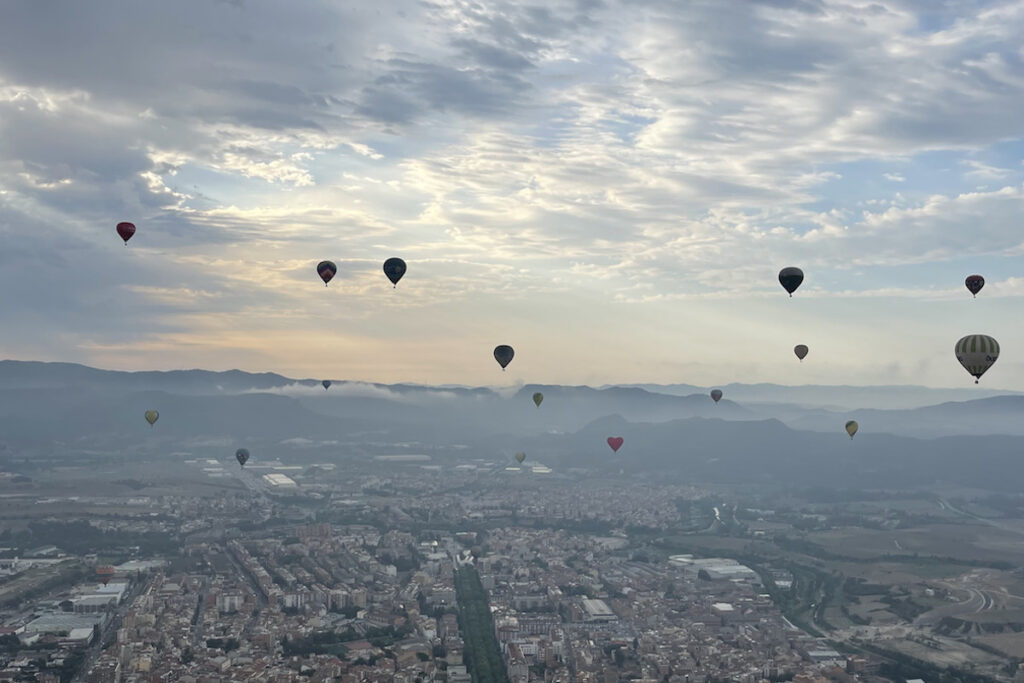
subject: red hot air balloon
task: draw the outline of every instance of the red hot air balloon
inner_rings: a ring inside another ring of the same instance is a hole
[[[621,437],[607,437],[607,443],[615,453],[620,449],[624,442],[624,439]]]
[[[127,222],[121,222],[116,225],[116,230],[119,235],[124,241],[125,245],[127,245],[128,240],[133,236],[136,231],[136,227],[133,223]]]
[[[96,568],[96,577],[102,582],[104,586],[108,585],[109,581],[113,578],[116,572],[115,568],[112,566],[100,566]]]
[[[985,282],[984,278],[981,276],[976,274],[968,276],[965,280],[965,285],[970,292],[976,297],[977,293],[979,293],[984,286]]]

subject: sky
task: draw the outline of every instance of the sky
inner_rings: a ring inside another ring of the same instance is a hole
[[[953,355],[956,339],[977,332],[998,338],[1003,353],[981,384],[1024,391],[1024,43],[1024,2],[929,0],[834,1],[826,0],[547,0],[543,2],[258,0],[150,2],[9,0],[0,4],[0,350],[2,358],[78,362],[111,369],[237,368],[300,377],[447,384],[686,382],[701,385],[749,382],[974,386]],[[807,277],[792,299],[778,285],[777,272],[798,265]],[[393,289],[380,267],[392,255],[408,261],[407,276]],[[503,374],[490,353],[496,344],[512,344],[517,356]],[[323,258],[336,262],[339,273],[326,289],[314,269]],[[126,248],[113,230],[119,220],[139,227]],[[962,283],[973,272],[988,282],[976,300]],[[803,364],[791,352],[800,342],[811,348]]]

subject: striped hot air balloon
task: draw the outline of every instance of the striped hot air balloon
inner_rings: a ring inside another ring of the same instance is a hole
[[[962,337],[955,345],[955,352],[957,359],[968,372],[975,377],[976,385],[980,378],[995,362],[999,358],[1000,348],[998,342],[990,336],[978,334]]]

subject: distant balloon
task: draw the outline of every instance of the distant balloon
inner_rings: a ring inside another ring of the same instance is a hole
[[[845,427],[846,431],[849,435],[852,440],[854,436],[857,433],[859,426],[857,422],[853,420],[849,420],[851,421],[846,422]]]
[[[330,280],[337,274],[337,267],[333,262],[324,260],[317,265],[317,272],[324,282],[326,287]]]
[[[146,421],[150,424],[151,428],[159,418],[159,413],[155,410],[147,410],[144,414]]]
[[[543,394],[540,392],[535,392],[532,397],[533,401],[538,408],[540,406],[544,398]]]
[[[332,383],[330,380],[323,380],[321,383],[326,392],[326,390],[328,390]]]
[[[494,357],[501,367],[504,370],[514,357],[514,351],[512,347],[507,345],[498,345],[493,352]]]
[[[999,356],[1000,350],[998,342],[993,338],[986,335],[975,334],[963,337],[955,344],[955,352],[957,359],[966,370],[976,378],[976,385],[981,376],[995,363]]]
[[[984,286],[985,282],[984,278],[980,275],[969,275],[965,280],[965,285],[970,292],[976,297],[977,293],[979,293]]]
[[[525,459],[527,455],[523,452],[517,452],[514,457],[517,462],[521,464]]]
[[[794,347],[794,352],[797,357],[802,361],[809,353],[809,348],[805,345],[801,344]]]
[[[615,453],[620,449],[624,442],[624,439],[621,437],[607,437],[607,443]]]
[[[115,567],[107,565],[109,566],[98,566],[95,571],[98,579],[102,582],[104,586],[108,585],[109,581],[113,578],[116,572]]]
[[[119,235],[124,241],[125,245],[127,245],[128,240],[133,236],[136,231],[136,227],[133,223],[127,222],[121,222],[116,225],[116,230]]]
[[[800,286],[804,278],[803,270],[795,267],[786,267],[781,270],[778,277],[780,283],[792,298],[793,292]]]
[[[710,392],[710,395],[714,402],[717,403],[722,399],[723,393],[720,389],[715,389]]]
[[[473,546],[470,550],[470,554],[474,559],[479,558],[482,553],[482,548],[479,546]]]
[[[236,451],[235,456],[240,465],[240,466],[244,467],[250,456],[248,449],[241,448]]]
[[[383,265],[384,272],[393,285],[397,286],[398,281],[403,277],[407,269],[405,261],[401,258],[393,257],[386,260]]]

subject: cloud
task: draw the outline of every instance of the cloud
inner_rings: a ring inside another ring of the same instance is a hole
[[[461,369],[439,346],[530,329],[538,345],[566,318],[563,302],[596,308],[571,316],[582,340],[601,338],[609,305],[637,306],[636,326],[654,325],[672,303],[770,301],[779,267],[798,263],[809,273],[803,296],[883,301],[908,296],[945,298],[964,270],[991,272],[1007,293],[1017,291],[1006,264],[1024,250],[1017,226],[1022,204],[1019,121],[1011,114],[1024,108],[1024,3],[929,4],[908,1],[758,0],[743,4],[698,0],[683,7],[647,0],[557,0],[551,3],[387,0],[368,6],[311,1],[300,11],[267,3],[186,1],[171,6],[62,0],[54,4],[6,3],[0,9],[0,281],[11,294],[0,305],[11,330],[0,351],[10,355],[146,364],[214,365],[245,362],[291,373],[313,364],[367,380],[372,368],[392,379],[491,381],[484,369]],[[395,291],[388,288],[379,265],[392,254],[405,256],[411,271]],[[324,257],[339,264],[338,278],[324,289],[312,269]],[[127,250],[116,241],[112,225],[128,218],[140,227]],[[606,365],[647,368],[623,341]],[[593,372],[568,358],[574,378]],[[710,309],[701,324],[717,324]]]

